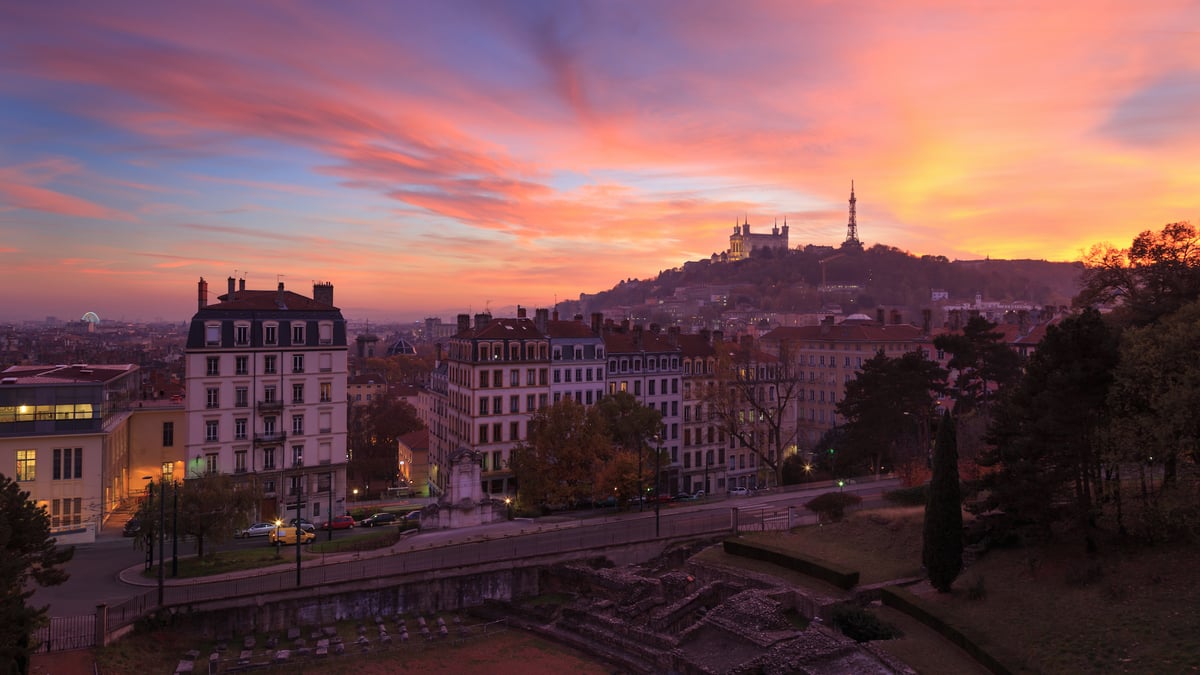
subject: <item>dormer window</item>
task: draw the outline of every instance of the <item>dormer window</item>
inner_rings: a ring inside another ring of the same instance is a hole
[[[205,343],[209,346],[219,346],[221,341],[221,327],[220,323],[209,323],[205,325]]]

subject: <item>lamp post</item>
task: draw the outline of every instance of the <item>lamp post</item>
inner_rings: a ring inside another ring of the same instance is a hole
[[[145,565],[145,569],[148,573],[152,569],[154,557],[154,545],[153,534],[151,531],[146,538],[147,548],[147,556]],[[149,509],[153,507],[154,495],[154,485],[152,476],[142,476],[143,480],[148,481],[147,488],[150,501]]]
[[[157,577],[157,584],[158,590],[157,595],[158,605],[163,607],[164,599],[165,534],[165,489],[166,485],[165,476],[160,479],[159,509],[160,515],[158,532],[159,538],[159,561]]]
[[[644,443],[639,434],[638,441],[638,469],[637,473],[638,485],[638,489],[639,511],[644,511],[645,492],[642,485],[643,477],[643,465]]]
[[[295,536],[296,540],[296,586],[301,587],[301,534],[302,530],[301,521],[301,514],[303,491],[303,475],[299,475],[297,482],[296,507]]]
[[[660,520],[661,496],[659,488],[660,478],[660,466],[662,450],[662,440],[659,435],[655,435],[654,439],[656,444],[655,469],[655,535],[657,539],[660,535]]]
[[[334,473],[330,472],[329,476],[328,495],[327,524],[327,541],[332,541],[333,535],[333,528],[332,523],[333,515],[333,502],[334,480]]]
[[[172,578],[177,577],[178,573],[178,495],[179,483],[172,479],[173,497],[173,524],[172,528],[173,534]]]

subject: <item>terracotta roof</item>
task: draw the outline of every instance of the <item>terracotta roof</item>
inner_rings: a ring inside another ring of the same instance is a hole
[[[666,335],[653,333],[644,329],[641,333],[640,344],[635,343],[636,331],[625,332],[605,332],[604,337],[605,349],[610,355],[616,353],[657,352],[677,352],[681,350],[678,344],[672,344]]]
[[[567,338],[581,338],[598,337],[592,331],[590,326],[580,321],[554,320],[547,321],[547,334],[552,338],[566,339]]]
[[[696,334],[682,334],[677,337],[678,344],[683,355],[689,357],[707,357],[715,354],[715,351],[709,340],[702,335]]]
[[[412,450],[427,450],[429,446],[429,432],[428,427],[402,435],[397,441]]]
[[[532,320],[527,318],[492,318],[482,327],[477,326],[458,333],[455,339],[481,339],[486,340],[509,339],[533,339],[546,337],[543,333],[539,331]]]
[[[851,325],[779,327],[774,329],[762,336],[761,340],[801,340],[824,341],[855,341],[862,342],[896,340],[916,341],[923,337],[921,328],[908,324],[870,325],[857,323]]]

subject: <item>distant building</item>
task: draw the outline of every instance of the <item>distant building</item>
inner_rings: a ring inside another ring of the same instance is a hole
[[[730,236],[729,240],[728,261],[734,261],[748,259],[753,250],[761,248],[775,249],[787,252],[788,248],[788,239],[789,227],[786,223],[781,227],[775,226],[770,234],[752,234],[747,219],[740,226],[735,224],[733,232]]]
[[[315,282],[311,298],[286,290],[281,282],[276,290],[246,290],[244,279],[235,290],[235,279],[228,278],[228,293],[209,305],[207,281],[199,280],[198,309],[191,322],[186,349],[187,478],[216,473],[231,474],[262,497],[256,517],[263,520],[297,514],[317,522],[344,508],[347,452],[347,327],[341,311],[333,305],[333,284]]]

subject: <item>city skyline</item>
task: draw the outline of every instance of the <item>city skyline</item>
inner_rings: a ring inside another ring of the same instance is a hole
[[[150,2],[5,4],[0,13],[0,278],[11,289],[0,319],[76,318],[90,310],[107,319],[184,321],[195,310],[195,282],[203,276],[219,294],[228,275],[246,279],[250,289],[288,288],[307,295],[313,281],[332,281],[347,319],[407,320],[524,306],[546,307],[724,251],[734,224],[748,220],[755,234],[788,222],[792,245],[838,245],[845,237],[850,181],[856,182],[859,238],[923,255],[1074,260],[1096,242],[1125,247],[1138,232],[1195,219],[1196,150],[1200,148],[1200,54],[1190,48],[1200,9],[1184,1],[1065,6],[1017,2],[965,7],[940,3],[611,2],[311,3],[171,5]]]

